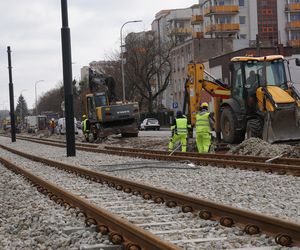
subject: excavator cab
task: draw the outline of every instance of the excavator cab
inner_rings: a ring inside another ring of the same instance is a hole
[[[259,137],[271,143],[282,141],[300,140],[300,120],[299,116],[300,102],[300,97],[298,92],[288,80],[285,65],[286,60],[280,55],[273,56],[257,57],[236,57],[232,59],[231,72],[231,100],[228,101],[228,106],[223,106],[227,111],[221,115],[221,124],[230,122],[235,124],[223,124],[223,138],[229,142],[241,142],[245,133],[247,137]],[[233,113],[227,117],[230,110]]]

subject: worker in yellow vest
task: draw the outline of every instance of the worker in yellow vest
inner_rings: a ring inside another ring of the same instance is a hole
[[[196,140],[197,148],[199,153],[205,153],[209,152],[209,150],[211,143],[211,130],[213,127],[213,118],[211,114],[209,113],[208,108],[208,103],[204,102],[203,102],[200,107],[200,112],[196,114]]]
[[[90,128],[90,124],[89,120],[88,120],[86,115],[84,114],[82,117],[82,128],[83,134],[85,138],[86,141],[89,142],[89,136]]]
[[[177,115],[175,120],[174,118],[171,128],[172,133],[172,137],[170,140],[168,148],[169,148],[169,151],[173,151],[175,143],[180,140],[181,144],[181,150],[182,152],[186,152],[187,148],[187,142],[188,128],[190,128],[192,126],[188,124],[187,119],[188,118],[184,117],[181,111],[177,111]]]

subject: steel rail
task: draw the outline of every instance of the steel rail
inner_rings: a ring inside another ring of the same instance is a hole
[[[226,159],[241,161],[261,162],[264,163],[273,157],[256,156],[246,155],[222,154],[217,154],[219,153],[211,154],[207,153],[189,152],[174,152],[173,155],[180,156],[207,158]],[[141,152],[147,153],[164,154],[168,156],[169,152],[160,150],[151,150],[136,148],[126,148],[122,147],[105,146],[106,149],[111,150],[131,151],[135,150]],[[295,158],[277,157],[268,164],[280,164],[300,166],[300,159]],[[66,143],[65,141],[55,140],[53,139],[35,138],[23,136],[17,136],[17,138],[36,142],[37,141],[50,142],[62,144]],[[98,148],[98,145],[94,144],[82,143],[76,143],[77,146],[92,148]],[[47,144],[50,145],[52,144]]]
[[[155,202],[160,203],[164,202],[170,207],[181,206],[183,212],[192,212],[199,211],[200,218],[207,219],[219,220],[221,225],[229,227],[235,225],[244,228],[244,231],[250,234],[255,234],[261,232],[274,236],[277,243],[284,246],[289,246],[293,244],[300,246],[300,224],[295,223],[250,211],[237,208],[203,199],[198,198],[171,191],[163,190],[150,186],[126,180],[87,169],[40,157],[24,153],[8,147],[1,145],[0,146],[4,149],[32,160],[39,162],[71,172],[76,173],[80,176],[94,181],[107,183],[110,186],[128,193],[141,194],[144,199],[153,199]]]
[[[39,140],[47,142],[52,142],[57,143],[66,144],[66,141],[60,140],[51,139],[47,138],[48,139],[42,138],[37,138],[26,136],[19,135],[18,134],[17,139],[21,139],[22,141],[22,139],[27,140],[27,139],[32,140]],[[95,144],[88,143],[84,143],[76,142],[76,145],[80,146],[84,146],[94,148],[98,148],[99,145]]]
[[[215,157],[213,158],[220,159],[226,159],[244,161],[262,162],[264,163],[272,158],[273,157],[257,156],[245,155],[225,154],[221,154],[217,153],[213,154],[208,153],[188,152],[174,152],[173,155],[193,157],[210,158]],[[293,165],[300,166],[300,159],[296,158],[279,157],[272,160],[271,163],[275,164],[280,163],[280,164]],[[113,150],[117,150],[128,151],[137,150],[140,152],[150,152],[160,154],[169,154],[169,152],[160,150],[135,149],[131,148],[117,147],[109,146],[105,146],[105,148]],[[17,138],[31,139],[36,140],[41,140],[47,142],[47,141],[57,143],[65,144],[67,142],[58,140],[51,139],[39,138],[40,139],[30,137],[22,136],[17,136]],[[96,144],[80,143],[76,143],[77,146],[96,148],[98,148],[98,145]]]
[[[244,170],[263,171],[267,173],[289,174],[295,176],[300,176],[300,166],[298,165],[277,164],[271,163],[259,162],[253,161],[251,157],[248,161],[243,161],[228,159],[215,157],[215,154],[206,154],[211,157],[202,157],[202,154],[195,154],[191,156],[187,156],[179,154],[173,155],[170,156],[167,151],[161,151],[138,149],[131,148],[111,147],[105,147],[105,149],[96,148],[81,146],[77,146],[76,149],[84,151],[89,152],[109,154],[122,156],[137,157],[148,159],[153,159],[167,161],[175,161],[179,162],[186,161],[201,165],[206,164],[213,164],[218,167],[232,167]],[[66,146],[60,142],[58,143],[53,143],[48,141],[36,139],[23,139],[25,140],[43,144],[53,146],[62,147]]]
[[[123,151],[122,148],[116,149],[110,149],[90,149],[91,152],[95,152],[112,154],[125,156],[138,157],[148,159],[154,159],[168,161],[188,161],[200,165],[204,163],[207,164],[215,164],[216,166],[227,167],[235,167],[244,170],[251,170],[256,171],[261,170],[270,173],[276,172],[279,174],[290,174],[296,176],[300,176],[300,166],[281,164],[277,164],[257,162],[247,161],[242,161],[222,159],[218,159],[214,158],[214,155],[211,155],[211,158],[202,158],[200,154],[198,157],[181,156],[177,155],[156,154],[149,150],[147,153],[139,153],[139,150],[131,149],[131,151]],[[81,150],[86,150],[83,148],[79,147],[77,148]]]
[[[137,226],[109,212],[94,205],[88,201],[50,182],[43,179],[3,158],[0,156],[0,162],[9,169],[28,178],[33,183],[38,186],[38,190],[47,195],[59,204],[80,209],[85,217],[87,226],[90,223],[97,225],[100,232],[104,233],[109,231],[110,240],[115,244],[124,244],[126,250],[138,250],[140,249],[159,250],[163,249],[168,250],[179,250],[180,248],[169,242],[165,241]]]
[[[252,156],[248,155],[244,155],[222,154],[216,154],[218,153],[212,154],[207,153],[187,152],[174,152],[173,155],[181,156],[196,157],[207,158],[226,159],[244,161],[262,162],[264,163],[272,157]],[[105,146],[105,149],[113,150],[128,151],[139,150],[137,151],[142,152],[148,153],[150,152],[159,154],[163,154],[168,155],[170,152],[158,150],[140,149],[131,148],[117,147],[109,146]],[[300,166],[300,159],[294,158],[277,158],[272,161],[272,163],[280,163],[288,165],[293,165]]]

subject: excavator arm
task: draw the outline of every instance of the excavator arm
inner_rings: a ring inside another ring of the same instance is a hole
[[[117,98],[115,92],[115,81],[113,77],[109,75],[103,74],[98,73],[97,71],[92,68],[89,68],[89,88],[90,92],[94,94],[96,93],[103,92],[107,95],[109,102],[110,103],[114,101],[116,101]]]
[[[203,91],[205,91],[214,98],[214,107],[215,129],[218,133],[220,125],[219,113],[220,107],[220,100],[230,98],[230,89],[226,85],[215,78],[212,75],[205,71],[204,65],[199,63],[190,63],[188,66],[188,74],[187,79],[185,83],[185,94],[183,110],[184,114],[188,105],[188,118],[193,126],[195,126],[196,118],[195,119],[196,114],[199,110],[202,99],[202,95]]]

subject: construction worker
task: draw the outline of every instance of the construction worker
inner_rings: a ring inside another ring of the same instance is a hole
[[[188,125],[187,118],[183,116],[182,112],[181,111],[177,111],[177,115],[175,120],[174,118],[171,128],[172,133],[172,137],[170,140],[168,148],[169,148],[169,151],[173,151],[175,143],[180,140],[181,144],[181,150],[182,152],[186,152],[187,147],[187,143],[188,127],[191,127],[191,125]]]
[[[53,117],[50,121],[50,125],[49,123],[51,134],[54,134],[54,131],[56,126],[54,118]]]
[[[213,118],[211,114],[209,113],[208,108],[208,103],[204,102],[203,102],[200,107],[200,112],[196,114],[196,140],[197,148],[199,153],[205,153],[209,152],[209,150],[211,143],[211,128],[213,128]]]
[[[83,134],[85,138],[86,141],[89,142],[89,138],[90,124],[89,120],[88,120],[86,115],[84,114],[82,117],[82,128]]]

